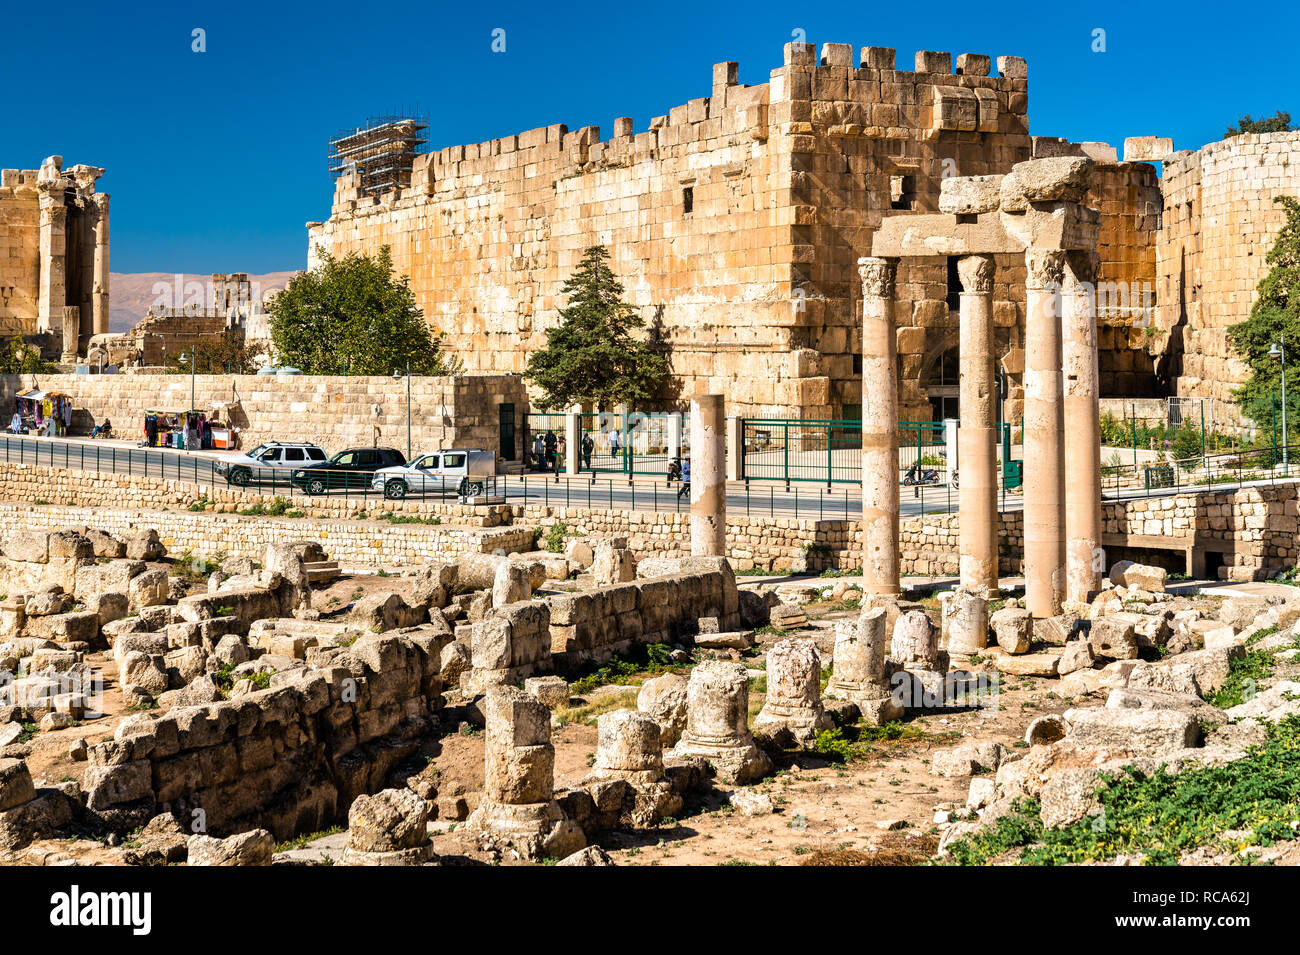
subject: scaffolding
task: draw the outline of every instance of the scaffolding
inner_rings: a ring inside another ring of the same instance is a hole
[[[426,151],[428,141],[421,134],[429,125],[422,117],[400,116],[368,117],[364,126],[341,132],[329,141],[329,172],[333,180],[354,168],[359,173],[361,193],[372,194],[410,185],[414,157]]]

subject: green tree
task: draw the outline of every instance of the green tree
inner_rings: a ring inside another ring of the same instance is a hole
[[[27,343],[21,337],[14,337],[0,346],[0,374],[27,374],[52,373],[57,370],[55,364],[43,359],[39,349]]]
[[[282,363],[300,368],[304,373],[323,375],[385,375],[408,368],[415,374],[432,375],[455,373],[460,366],[443,351],[441,334],[433,332],[425,322],[406,277],[394,278],[390,248],[384,245],[376,256],[354,252],[339,258],[323,252],[318,267],[293,279],[268,305],[272,342]]]
[[[540,389],[543,408],[566,408],[577,402],[589,402],[603,409],[625,402],[635,407],[646,407],[663,385],[668,374],[668,361],[633,331],[645,325],[635,308],[623,301],[624,289],[608,263],[609,252],[602,244],[588,248],[578,266],[561,290],[568,303],[560,312],[560,325],[548,330],[546,346],[530,356],[524,377]]]
[[[1279,110],[1274,116],[1255,120],[1248,114],[1241,117],[1238,122],[1237,126],[1229,127],[1225,134],[1225,139],[1245,133],[1264,133],[1293,131],[1295,127],[1291,125],[1290,113]]]
[[[1272,249],[1268,252],[1265,260],[1270,270],[1258,284],[1256,300],[1247,319],[1228,329],[1229,342],[1251,367],[1251,375],[1235,395],[1244,413],[1254,421],[1263,433],[1269,433],[1273,422],[1274,399],[1281,396],[1281,362],[1267,353],[1284,335],[1287,342],[1287,360],[1292,363],[1300,353],[1300,201],[1291,196],[1279,196],[1274,200],[1284,208],[1286,219]],[[1288,378],[1287,416],[1290,429],[1300,423],[1297,413],[1300,409],[1300,377],[1293,375]]]

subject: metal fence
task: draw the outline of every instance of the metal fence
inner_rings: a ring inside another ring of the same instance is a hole
[[[590,473],[616,473],[628,475],[666,475],[671,461],[689,454],[690,414],[678,413],[593,413],[579,415],[579,471]]]
[[[857,420],[755,418],[744,418],[742,424],[742,457],[741,476],[748,480],[794,482],[817,482],[828,485],[861,483],[861,422]],[[940,479],[947,468],[944,422],[899,422],[900,469],[904,472],[926,468],[938,470]]]

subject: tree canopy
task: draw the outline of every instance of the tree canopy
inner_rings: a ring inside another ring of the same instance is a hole
[[[325,251],[317,268],[294,278],[268,305],[272,341],[281,363],[299,368],[306,374],[331,375],[386,375],[409,368],[413,374],[432,375],[455,373],[458,365],[443,351],[441,334],[432,331],[423,318],[406,277],[394,278],[390,248],[384,245],[376,255],[353,252],[339,259]]]
[[[529,358],[525,378],[541,390],[541,406],[550,409],[566,408],[581,401],[606,410],[624,401],[634,407],[646,407],[662,387],[668,374],[668,360],[634,332],[645,324],[636,309],[623,301],[624,289],[609,264],[609,252],[602,244],[587,248],[580,263],[561,290],[568,304],[559,311],[560,323],[547,331],[547,344]]]
[[[1229,341],[1251,368],[1251,375],[1236,394],[1245,414],[1264,430],[1270,428],[1273,420],[1274,397],[1281,398],[1281,362],[1267,353],[1284,335],[1287,343],[1287,359],[1293,373],[1288,379],[1288,426],[1300,425],[1300,377],[1293,374],[1300,366],[1294,362],[1300,355],[1300,201],[1291,196],[1279,196],[1273,200],[1284,208],[1286,220],[1265,260],[1270,270],[1258,284],[1256,300],[1247,319],[1228,330]]]
[[[1292,126],[1289,112],[1279,110],[1271,117],[1255,120],[1248,114],[1241,117],[1236,126],[1229,127],[1225,134],[1225,139],[1245,133],[1264,133],[1293,131],[1296,127]]]

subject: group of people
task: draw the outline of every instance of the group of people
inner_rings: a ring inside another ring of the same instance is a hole
[[[531,465],[533,470],[558,473],[565,454],[565,439],[564,435],[557,436],[554,431],[536,434],[531,449]]]

